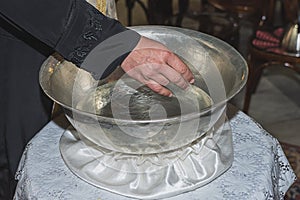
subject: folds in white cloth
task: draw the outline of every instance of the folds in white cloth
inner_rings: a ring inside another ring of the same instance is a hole
[[[86,140],[78,139],[76,131],[70,127],[63,135],[60,141],[60,149],[63,159],[70,170],[76,175],[87,182],[103,189],[125,196],[142,199],[150,199],[165,198],[196,189],[210,182],[219,176],[231,166],[233,159],[232,134],[229,123],[227,121],[224,123],[216,124],[213,130],[209,132],[196,141],[189,145],[173,151],[158,154],[140,155],[125,154],[108,150],[97,146]]]

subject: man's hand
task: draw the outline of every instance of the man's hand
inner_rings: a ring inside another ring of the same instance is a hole
[[[142,36],[138,44],[122,63],[121,67],[128,75],[146,85],[151,89],[156,92],[167,97],[172,95],[171,91],[164,87],[170,82],[172,82],[180,87],[184,89],[188,86],[188,82],[193,84],[194,79],[192,74],[188,67],[173,53],[160,43]]]

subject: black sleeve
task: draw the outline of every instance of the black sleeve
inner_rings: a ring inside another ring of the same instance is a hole
[[[91,5],[84,0],[0,0],[0,10],[1,16],[13,24],[29,33],[52,48],[59,53],[66,59],[79,66],[83,63],[87,56],[97,45],[115,35],[126,32],[130,39],[123,38],[122,45],[125,45],[127,51],[132,50],[136,45],[140,37],[137,33],[128,29],[120,24],[117,20],[112,19],[105,16]],[[118,56],[111,62],[115,65],[120,64],[128,52]],[[109,66],[109,68],[115,68],[110,66]]]

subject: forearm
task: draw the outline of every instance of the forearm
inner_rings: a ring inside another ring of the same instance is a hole
[[[48,45],[59,53],[66,59],[79,66],[80,66],[88,54],[98,45],[112,36],[125,31],[128,30],[117,21],[106,17],[84,0],[0,0],[0,11],[1,15],[14,24]],[[132,50],[139,40],[139,37],[132,37],[133,40],[129,41],[122,41],[122,45],[127,45],[129,50]]]

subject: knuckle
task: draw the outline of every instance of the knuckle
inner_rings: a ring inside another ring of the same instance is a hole
[[[145,77],[152,77],[154,75],[154,71],[150,70],[151,71],[146,70],[142,72]]]
[[[161,70],[162,69],[162,65],[159,63],[151,63],[150,65],[149,63],[149,68],[151,68],[152,72],[156,72]]]
[[[161,53],[164,58],[166,58],[170,57],[174,55],[172,52],[168,51],[162,51],[162,53]]]
[[[184,74],[188,72],[188,71],[187,67],[183,66],[182,66],[178,68],[180,69],[179,70],[181,74]]]

